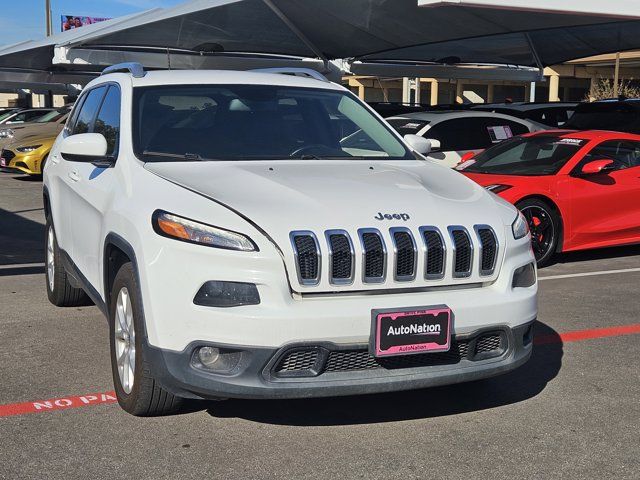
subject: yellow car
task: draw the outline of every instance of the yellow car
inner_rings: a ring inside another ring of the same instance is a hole
[[[0,167],[4,168],[5,170],[24,173],[30,175],[41,175],[43,167],[46,161],[53,144],[56,140],[57,134],[50,134],[30,137],[5,145],[0,154]]]

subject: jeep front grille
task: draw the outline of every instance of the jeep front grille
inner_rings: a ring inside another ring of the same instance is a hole
[[[419,227],[416,232],[406,227],[392,227],[384,234],[376,228],[362,228],[357,231],[357,239],[345,230],[328,230],[322,235],[307,231],[295,231],[290,234],[298,280],[302,286],[317,286],[322,280],[331,285],[352,285],[357,277],[364,285],[388,282],[409,284],[419,278],[430,282],[446,278],[465,279],[491,276],[496,272],[500,249],[498,238],[494,230],[486,225],[477,225],[468,229],[462,226],[450,226],[443,230],[449,234],[445,237],[437,227],[429,226]],[[392,273],[387,280],[387,267]],[[328,266],[323,272],[322,265]],[[321,245],[318,238],[324,240]]]

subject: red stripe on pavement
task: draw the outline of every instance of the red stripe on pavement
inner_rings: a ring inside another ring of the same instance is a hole
[[[0,405],[0,417],[4,417],[34,413],[45,412],[105,404],[111,404],[117,402],[114,391],[66,397],[39,401]],[[601,338],[640,334],[640,323],[628,325],[597,329],[580,330],[557,334],[539,335],[534,338],[534,345],[545,345],[581,341]]]
[[[30,402],[0,405],[0,417],[11,416],[59,410],[104,404],[108,404],[116,402],[115,392],[111,391],[109,392],[96,393],[79,396],[75,396]]]
[[[534,338],[534,345],[542,345],[558,343],[563,343],[581,341],[592,339],[640,334],[640,324],[632,324],[630,325],[619,326],[604,328],[573,331],[560,334],[539,335]]]

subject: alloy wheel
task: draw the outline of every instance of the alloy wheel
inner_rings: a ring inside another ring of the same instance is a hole
[[[54,290],[55,266],[55,253],[54,249],[55,243],[53,227],[50,225],[47,234],[47,252],[46,257],[47,275],[48,285],[51,292],[55,291]]]
[[[132,306],[129,293],[127,287],[122,287],[118,293],[115,316],[115,326],[114,330],[115,340],[115,350],[117,367],[121,385],[125,393],[130,394],[133,388],[135,371],[135,332]]]
[[[549,252],[554,246],[555,228],[553,220],[550,213],[540,206],[527,206],[521,210],[527,221],[531,232],[532,244],[532,248],[537,261],[547,256]]]

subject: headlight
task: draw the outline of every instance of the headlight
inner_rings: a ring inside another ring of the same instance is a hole
[[[499,184],[493,184],[485,187],[485,189],[493,193],[497,194],[504,191],[509,189],[513,187],[509,185]]]
[[[517,240],[522,238],[529,234],[529,226],[527,220],[521,212],[518,212],[518,214],[512,225],[513,238]]]
[[[0,131],[0,138],[13,138],[14,136],[14,131],[11,129],[3,129],[1,130]]]
[[[245,251],[258,251],[258,248],[251,239],[239,233],[223,229],[191,220],[166,212],[158,210],[153,215],[152,222],[155,232],[163,236],[179,240],[218,248]]]
[[[35,151],[36,150],[42,146],[43,145],[32,145],[34,146],[30,146],[20,147],[16,148],[16,150],[22,153],[26,153]]]

